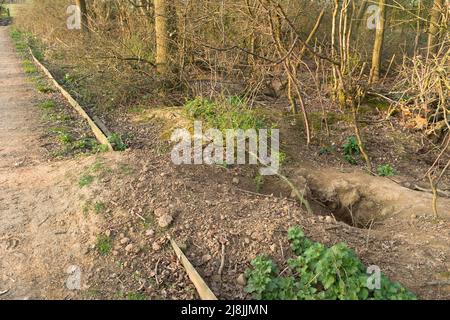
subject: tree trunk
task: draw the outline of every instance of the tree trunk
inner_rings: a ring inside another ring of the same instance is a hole
[[[437,50],[437,46],[439,42],[439,33],[440,27],[439,27],[441,15],[441,8],[442,8],[444,4],[444,0],[434,0],[433,9],[432,7],[431,13],[428,40],[428,53],[435,53]]]
[[[382,58],[382,54],[384,38],[386,21],[386,0],[379,0],[379,16],[377,20],[377,25],[374,45],[372,59],[372,65],[370,73],[369,83],[375,83],[379,81]]]
[[[162,74],[167,74],[168,64],[169,39],[168,37],[168,4],[166,0],[154,0],[155,16],[155,23],[156,45],[156,59],[157,71]]]
[[[85,32],[89,31],[88,26],[88,18],[86,2],[85,0],[76,0],[76,4],[78,7],[80,11],[81,17],[81,30]]]

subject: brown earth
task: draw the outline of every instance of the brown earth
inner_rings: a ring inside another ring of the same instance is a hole
[[[67,292],[64,284],[68,276],[66,272],[71,265],[85,266],[84,244],[92,239],[96,224],[80,215],[79,198],[84,193],[70,180],[70,172],[77,172],[81,161],[54,162],[50,164],[47,160],[48,156],[42,138],[45,130],[37,104],[39,97],[33,86],[23,72],[20,61],[11,44],[7,28],[0,27],[0,46],[2,50],[0,58],[0,258],[0,298],[9,299],[44,298],[64,298]],[[88,162],[93,160],[83,159]]]

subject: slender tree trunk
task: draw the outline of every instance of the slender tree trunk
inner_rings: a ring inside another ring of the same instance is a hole
[[[380,9],[379,16],[377,20],[377,25],[374,45],[372,59],[372,65],[370,74],[369,83],[374,83],[379,82],[382,57],[383,44],[384,40],[385,29],[386,21],[386,0],[379,0],[378,4]]]
[[[416,33],[414,47],[414,57],[416,57],[418,52],[419,45],[421,33],[422,21],[419,19],[417,19],[416,26]],[[417,15],[418,16],[420,17],[422,13],[422,0],[419,0],[418,2]]]
[[[80,11],[81,15],[81,27],[82,31],[87,32],[89,31],[88,22],[88,17],[86,1],[84,0],[76,0],[76,4],[78,7]]]
[[[431,10],[430,24],[429,28],[428,43],[428,53],[435,53],[437,50],[437,45],[439,42],[439,33],[440,27],[439,27],[441,15],[440,16],[441,11],[441,7],[442,8],[444,4],[444,0],[434,0],[433,8]]]
[[[168,37],[168,4],[166,0],[154,0],[155,16],[155,22],[156,44],[156,59],[157,71],[162,74],[167,74],[168,64],[169,39]]]
[[[358,34],[366,12],[367,10],[368,1],[367,0],[363,0],[360,4],[356,16],[355,30]]]

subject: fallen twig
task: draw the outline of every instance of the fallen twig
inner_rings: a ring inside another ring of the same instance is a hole
[[[218,271],[218,275],[220,275],[221,277],[224,268],[225,262],[225,245],[226,244],[222,243],[221,261],[221,263]]]

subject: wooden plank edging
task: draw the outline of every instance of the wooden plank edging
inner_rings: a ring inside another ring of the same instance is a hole
[[[192,265],[179,247],[173,239],[170,239],[171,244],[175,252],[177,257],[180,261],[184,267],[190,279],[196,288],[199,295],[202,300],[206,300],[211,301],[218,300],[217,298],[204,281]]]
[[[29,48],[30,53],[35,63],[44,73],[52,82],[53,84],[60,92],[66,99],[71,106],[87,121],[91,129],[98,141],[102,144],[107,146],[109,151],[114,151],[113,148],[106,135],[109,132],[103,132],[99,127],[96,122],[92,119],[76,100],[60,85],[45,66],[36,58],[32,52],[31,48]],[[106,130],[106,128],[102,123],[102,125]]]

